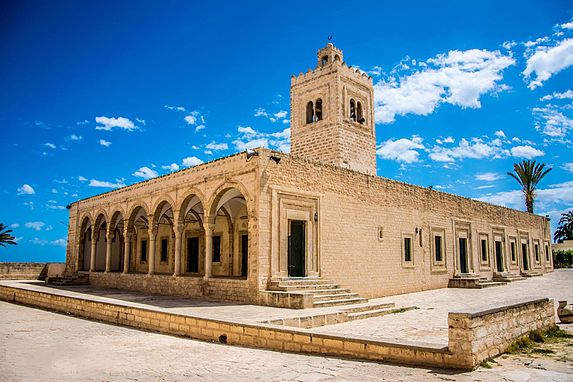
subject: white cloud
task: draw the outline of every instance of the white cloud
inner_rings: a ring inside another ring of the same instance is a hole
[[[536,157],[545,155],[546,154],[542,151],[533,147],[528,145],[523,145],[525,146],[516,146],[512,148],[511,149],[511,155],[514,157],[530,159]]]
[[[202,160],[194,156],[191,157],[188,157],[183,159],[182,163],[184,167],[191,167],[199,165],[205,162]]]
[[[195,132],[198,132],[206,128],[207,127],[203,124],[199,124],[201,125],[197,125],[195,128]]]
[[[48,147],[52,149],[56,149],[58,147],[55,144],[48,142],[47,142],[42,145]]]
[[[160,167],[163,169],[164,169],[168,170],[172,172],[180,170],[179,169],[179,165],[175,163],[173,163],[169,165],[164,165]]]
[[[535,212],[546,210],[561,204],[569,204],[573,203],[573,181],[566,182],[550,185],[546,188],[536,190],[537,198],[535,202]],[[487,194],[477,199],[487,202],[518,209],[524,209],[523,194],[521,190],[515,190],[513,191],[507,191],[491,194]],[[517,182],[515,184],[517,188]]]
[[[555,139],[564,138],[573,127],[573,120],[564,114],[564,109],[553,105],[549,105],[544,107],[533,108],[533,115],[536,122],[535,128],[541,131],[543,134]]]
[[[184,117],[184,120],[190,125],[195,125],[197,121],[196,115],[192,114]],[[194,113],[196,113],[195,111]]]
[[[35,191],[33,187],[27,184],[25,184],[20,187],[17,190],[18,195],[31,195],[35,194]]]
[[[185,107],[181,106],[176,106],[164,105],[164,108],[171,110],[179,111],[182,112],[186,111]]]
[[[476,189],[487,189],[495,187],[495,185],[491,184],[487,184],[489,185],[484,185],[476,187]]]
[[[573,99],[573,90],[568,90],[564,92],[555,92],[549,95],[544,96],[539,100],[544,101],[549,101],[553,99]]]
[[[524,76],[525,80],[529,82],[528,87],[531,89],[542,86],[544,81],[546,81],[555,74],[568,67],[573,65],[573,38],[560,41],[557,45],[552,47],[538,46],[535,51],[527,60],[526,68],[522,73]]]
[[[116,180],[115,184],[114,182],[102,181],[94,179],[91,179],[88,185],[91,187],[113,188],[118,188],[125,187],[124,179],[116,179]]]
[[[58,193],[58,190],[56,188],[52,188],[51,191],[51,193],[56,194]]]
[[[486,172],[484,173],[476,174],[475,177],[476,180],[483,181],[487,181],[489,182],[501,179],[502,178],[501,174],[492,172]]]
[[[35,204],[31,201],[27,202],[22,203],[27,206],[32,210],[33,210],[35,209],[34,205]]]
[[[288,113],[287,111],[281,110],[275,113],[271,113],[267,112],[264,108],[257,108],[254,113],[255,118],[256,117],[264,117],[268,119],[272,122],[282,121],[284,123],[289,120],[285,119],[287,117]]]
[[[64,210],[65,208],[65,206],[57,205],[46,205],[46,208],[50,209],[59,210]]]
[[[65,139],[68,141],[80,141],[84,138],[81,136],[76,134],[72,134]]]
[[[564,29],[573,29],[573,21],[566,23],[560,25],[561,28]]]
[[[23,225],[27,228],[30,228],[36,230],[36,231],[40,231],[45,225],[45,223],[40,221],[33,221],[31,222],[27,222]]]
[[[79,121],[75,123],[78,125],[82,125],[89,124],[89,121],[87,120],[83,120],[85,121]]]
[[[507,155],[507,151],[500,148],[497,139],[487,143],[480,138],[472,138],[469,140],[462,138],[457,146],[451,147],[435,146],[433,147],[429,156],[432,160],[440,162],[455,162],[456,159],[466,159],[464,158],[479,159],[488,158],[497,159]]]
[[[254,130],[252,127],[246,126],[239,126],[237,130],[240,136],[232,142],[237,150],[242,151],[259,147],[268,147],[279,151],[286,152],[290,152],[290,128],[286,128],[273,133],[266,133]]]
[[[84,182],[88,180],[88,179],[82,176],[78,176],[78,180],[82,182]]]
[[[96,130],[101,130],[110,131],[114,128],[118,128],[130,131],[137,129],[137,128],[133,122],[127,118],[123,117],[113,118],[102,116],[97,118],[96,116],[95,121],[101,125],[96,126]]]
[[[563,163],[562,168],[567,171],[573,173],[573,162],[568,162],[570,163]]]
[[[100,145],[105,147],[109,147],[112,143],[109,141],[104,140],[106,139],[100,139],[99,142]]]
[[[219,150],[227,150],[228,148],[228,144],[226,143],[217,143],[213,141],[205,146],[207,149],[212,150],[218,151]]]
[[[418,136],[413,136],[412,139],[402,138],[403,139],[394,140],[390,139],[382,143],[376,150],[377,155],[384,159],[395,160],[399,162],[412,163],[419,161],[419,153],[417,150],[426,148],[422,145],[423,139]]]
[[[15,224],[11,224],[10,227],[11,228],[18,228],[21,226],[17,223],[13,223]]]
[[[143,125],[146,125],[146,121],[142,119],[138,118],[135,118],[136,121]]]
[[[29,242],[33,244],[44,246],[48,244],[58,246],[66,247],[67,243],[67,239],[59,239],[51,241],[43,239],[40,239],[36,237],[32,239]]]
[[[494,135],[500,138],[506,138],[506,136],[504,132],[505,131],[499,130],[495,131]]]
[[[153,170],[148,167],[142,167],[132,174],[133,176],[140,177],[144,179],[149,179],[154,178],[158,176],[158,173],[154,170]]]
[[[485,94],[498,92],[508,89],[505,85],[498,84],[503,79],[502,72],[509,66],[515,64],[515,60],[510,56],[503,55],[498,51],[472,49],[465,51],[451,51],[446,54],[441,54],[428,60],[421,69],[407,69],[413,72],[399,78],[392,77],[381,80],[374,85],[375,118],[376,122],[389,123],[393,122],[396,116],[409,114],[426,115],[430,114],[442,103],[447,103],[465,108],[481,108],[480,97]]]

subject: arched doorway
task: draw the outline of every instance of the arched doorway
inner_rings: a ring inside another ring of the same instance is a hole
[[[94,253],[90,254],[94,257],[91,264],[94,267],[90,267],[90,270],[101,272],[105,271],[106,261],[106,237],[107,223],[105,215],[102,213],[97,216],[96,221],[94,225],[94,231],[92,236],[95,241],[95,249],[92,243],[92,249],[94,249]]]
[[[124,222],[123,215],[120,211],[116,211],[112,216],[110,220],[111,243],[110,264],[110,272],[119,272],[123,270],[124,258],[124,236],[123,238]]]
[[[148,261],[149,243],[148,232],[149,224],[147,212],[143,206],[137,206],[132,211],[127,222],[128,226],[128,236],[127,240],[130,240],[130,250],[128,256],[128,271],[136,273],[148,273]]]
[[[154,265],[153,269],[155,273],[164,274],[173,274],[174,268],[174,238],[173,221],[174,219],[172,205],[167,201],[163,201],[156,207],[153,219],[153,223],[156,229],[150,238],[150,245],[155,245],[154,252],[149,252],[154,255]]]
[[[79,230],[80,234],[79,248],[78,255],[78,271],[90,271],[91,253],[92,229],[92,225],[89,217],[87,215],[83,220]]]

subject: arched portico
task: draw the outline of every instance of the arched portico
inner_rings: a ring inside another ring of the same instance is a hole
[[[78,248],[78,252],[77,269],[80,271],[89,271],[90,267],[91,259],[91,253],[92,231],[92,225],[91,220],[89,216],[85,216],[82,220],[79,231],[80,233],[80,238]]]
[[[90,272],[99,271],[104,271],[106,266],[106,246],[107,238],[106,240],[107,228],[107,216],[102,212],[97,215],[92,232],[91,252],[90,263]]]
[[[149,243],[150,247],[149,256],[149,274],[159,273],[160,274],[173,274],[174,270],[174,238],[175,238],[173,226],[174,226],[174,213],[172,203],[166,200],[162,200],[156,207],[153,215],[153,219],[149,231]]]
[[[149,269],[148,264],[149,242],[149,220],[147,211],[145,205],[141,204],[136,204],[131,208],[127,222],[124,228],[125,243],[124,254],[124,273],[132,272],[137,273],[147,273]]]
[[[175,254],[176,258],[175,267],[175,273],[176,277],[182,273],[190,275],[195,275],[204,274],[205,254],[204,210],[201,196],[194,192],[186,196],[180,206],[178,220],[175,227]]]
[[[248,202],[243,192],[237,187],[230,185],[219,190],[212,199],[204,226],[205,232],[206,265],[205,272],[207,277],[211,276],[224,277],[224,276],[247,277],[248,273],[249,239],[249,215]]]
[[[124,266],[124,219],[122,211],[118,210],[113,213],[108,226],[106,254],[106,272],[118,272],[123,270]]]

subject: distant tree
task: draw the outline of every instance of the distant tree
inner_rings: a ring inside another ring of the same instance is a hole
[[[558,223],[558,226],[554,234],[554,238],[555,242],[566,240],[573,240],[573,211],[571,211],[562,214],[560,219]]]
[[[13,230],[7,229],[8,227],[1,223],[0,224],[0,246],[5,247],[7,243],[8,244],[13,245],[17,245],[17,242],[15,241],[15,237],[10,234]]]
[[[544,176],[552,170],[552,168],[545,168],[546,164],[542,163],[538,163],[534,160],[524,160],[521,162],[514,164],[514,172],[508,172],[507,174],[516,179],[522,188],[522,191],[525,197],[525,204],[528,212],[533,213],[534,211],[534,202],[536,195],[536,191],[538,184]]]

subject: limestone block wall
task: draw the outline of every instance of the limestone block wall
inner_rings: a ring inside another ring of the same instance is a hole
[[[502,306],[481,310],[459,313],[449,313],[448,318],[449,329],[448,334],[449,338],[448,349],[460,358],[459,363],[466,363],[469,367],[477,365],[482,361],[496,356],[503,353],[513,342],[537,329],[546,329],[555,325],[555,318],[554,303],[552,299],[544,298],[543,299],[518,301]]]
[[[292,156],[284,156],[278,165],[270,165],[265,168],[260,198],[260,221],[272,221],[272,189],[278,187],[302,198],[314,195],[320,199],[318,216],[320,256],[320,275],[360,293],[363,297],[377,297],[443,287],[447,286],[448,279],[458,272],[456,238],[460,227],[467,227],[470,272],[489,277],[494,274],[494,234],[502,232],[505,259],[509,258],[509,239],[522,237],[528,242],[531,268],[541,271],[551,271],[552,265],[543,254],[536,263],[531,252],[534,241],[547,244],[550,240],[548,221],[543,217],[388,179],[366,175]],[[277,239],[275,233],[261,228],[259,252],[261,279],[266,275],[272,276],[273,241]],[[433,236],[436,232],[443,235],[443,261],[436,261],[433,249]],[[488,236],[488,257],[486,263],[480,260],[480,233]],[[404,237],[410,237],[412,245],[412,261],[404,262],[403,245]],[[520,254],[513,266],[506,260],[507,271],[520,272]]]
[[[0,279],[37,279],[40,274],[46,263],[39,263],[17,262],[0,262]]]

